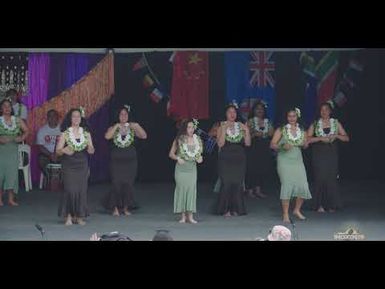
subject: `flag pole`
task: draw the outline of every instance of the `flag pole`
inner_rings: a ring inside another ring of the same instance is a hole
[[[160,83],[156,76],[151,69],[148,62],[144,52],[142,54],[145,61],[145,63],[150,73],[153,77],[158,85],[160,85]]]

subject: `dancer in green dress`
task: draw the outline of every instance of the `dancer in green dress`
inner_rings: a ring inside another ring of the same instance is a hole
[[[197,120],[185,120],[182,124],[169,152],[169,157],[174,160],[177,161],[175,169],[175,178],[176,186],[174,194],[174,213],[180,213],[181,215],[180,223],[185,223],[187,217],[187,221],[191,223],[197,223],[192,214],[196,212],[197,178],[197,174],[196,163],[202,163],[203,159],[202,157],[203,145],[201,139],[194,132],[197,127]]]
[[[300,115],[300,110],[296,108],[294,109],[290,109],[286,114],[288,123],[284,126],[276,130],[271,142],[271,148],[278,151],[277,162],[277,169],[281,184],[280,198],[282,202],[283,214],[283,221],[288,223],[290,222],[289,213],[289,206],[291,198],[296,198],[295,207],[292,214],[301,220],[307,219],[301,214],[301,209],[304,199],[311,199],[305,168],[303,161],[301,147],[306,148],[308,145],[305,131],[303,129],[297,122]]]
[[[18,158],[18,143],[23,142],[26,138],[28,134],[28,129],[23,120],[18,117],[15,117],[13,111],[11,99],[7,98],[0,102],[0,176],[0,206],[3,206],[2,197],[3,191],[8,192],[9,199],[8,200],[8,205],[15,206],[19,205],[15,202],[14,195],[18,193],[18,167],[19,163]]]

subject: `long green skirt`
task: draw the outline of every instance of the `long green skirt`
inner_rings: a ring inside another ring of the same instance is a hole
[[[0,144],[0,188],[4,191],[8,190],[12,190],[16,195],[18,192],[18,166],[19,162],[18,157],[18,144],[14,142],[11,142],[6,144]]]
[[[175,178],[176,186],[174,194],[174,213],[191,212],[196,213],[197,179],[197,175],[196,162],[189,161],[185,161],[183,165],[177,163],[175,169]]]
[[[297,147],[294,147],[288,151],[283,150],[278,153],[277,160],[277,169],[281,184],[280,199],[285,200],[289,200],[292,198],[297,197],[305,199],[311,199],[311,196],[308,184],[305,168],[303,161],[301,149]]]

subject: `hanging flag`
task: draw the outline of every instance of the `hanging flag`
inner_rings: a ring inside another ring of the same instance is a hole
[[[147,62],[143,54],[140,59],[136,62],[132,69],[132,71],[136,71],[143,68],[147,66]]]
[[[180,51],[175,54],[173,64],[173,68],[172,85],[170,97],[170,104],[168,114],[175,119],[189,118],[206,119],[209,117],[209,103],[208,99],[209,93],[209,81],[208,56],[208,52],[198,51]]]
[[[338,62],[338,52],[334,51],[312,51],[301,53],[299,60],[305,77],[305,86],[304,117],[306,125],[308,125],[314,120],[318,106],[323,102],[325,102],[333,98],[335,91]]]
[[[333,97],[335,89],[337,72],[338,64],[338,51],[330,51],[325,53],[321,60],[319,62],[316,68],[319,81],[318,86],[318,105],[329,100]]]
[[[148,88],[154,85],[154,81],[153,80],[149,74],[147,74],[144,76],[143,83],[144,87],[147,88]]]
[[[162,92],[157,88],[156,88],[151,92],[150,96],[151,98],[155,103],[159,103],[159,102],[163,97],[164,96]]]
[[[267,114],[269,118],[273,120],[275,116],[275,81],[273,75],[275,68],[274,53],[265,51],[252,51],[248,52],[225,52],[225,62],[227,93],[227,102],[229,103],[235,100],[238,104],[241,110],[241,114],[244,119],[246,119],[249,112],[257,99],[264,100],[267,104]]]
[[[349,64],[341,80],[337,86],[336,93],[333,99],[336,104],[341,107],[348,101],[348,97],[350,97],[356,87],[359,80],[364,67],[358,60],[354,58],[355,56],[353,55],[349,62]]]
[[[305,79],[305,88],[304,111],[303,116],[306,125],[310,125],[310,124],[314,119],[317,108],[317,89],[318,81],[316,69],[316,65],[314,57],[307,52],[303,52],[300,56],[300,63]]]

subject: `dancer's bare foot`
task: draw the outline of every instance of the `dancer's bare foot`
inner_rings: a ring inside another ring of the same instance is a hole
[[[129,210],[124,210],[124,215],[127,216],[131,215],[131,212],[127,211]]]
[[[283,215],[283,223],[290,223],[290,220],[289,215]]]
[[[231,217],[231,213],[229,212],[226,213],[222,216],[227,217]]]
[[[186,223],[186,219],[184,218],[183,218],[179,220],[179,223]]]
[[[188,221],[189,221],[189,223],[195,224],[198,222],[192,218],[191,217]]]
[[[82,226],[86,224],[86,223],[82,218],[78,218],[77,220],[77,224],[82,225]]]
[[[266,198],[267,196],[261,192],[261,188],[259,187],[258,186],[255,190],[254,195],[257,197],[262,198]]]
[[[13,200],[11,200],[7,203],[11,206],[18,206],[20,205]]]
[[[322,213],[326,212],[325,211],[323,207],[319,207],[317,211],[317,212]]]
[[[70,217],[66,219],[65,226],[69,226],[73,224],[72,221],[72,220]]]
[[[306,220],[306,217],[303,215],[302,215],[300,211],[293,211],[293,215],[295,215],[298,219],[302,220]]]
[[[9,196],[8,203],[10,206],[18,206],[18,203],[16,203],[15,198],[15,194],[13,192],[9,192]]]
[[[232,216],[238,216],[238,213],[236,212],[232,212]]]
[[[115,208],[112,215],[115,216],[119,216],[120,215],[119,212],[117,208]]]
[[[245,192],[247,196],[251,198],[255,198],[255,195],[253,194],[253,190],[250,189]]]

